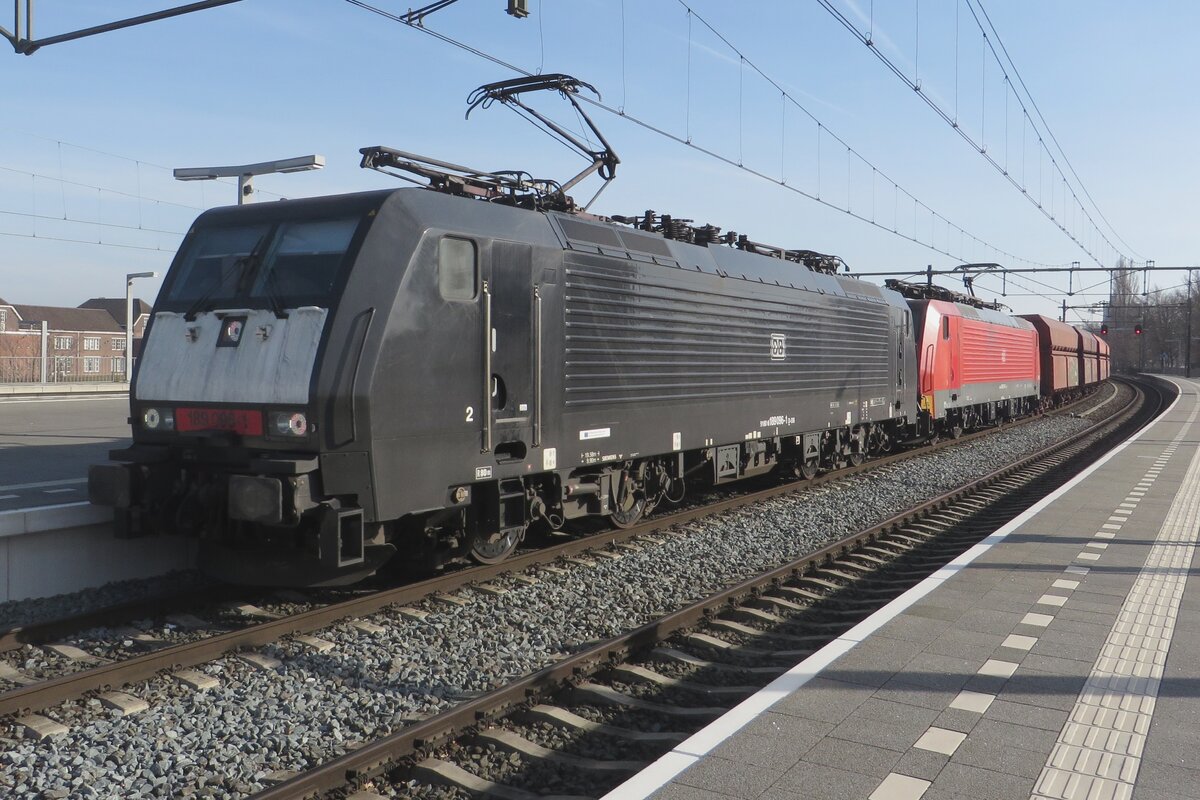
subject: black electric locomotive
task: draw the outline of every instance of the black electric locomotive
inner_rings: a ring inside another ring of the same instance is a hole
[[[611,180],[618,160],[572,95],[588,86],[568,76],[548,75],[490,84],[471,95],[472,108],[498,101],[517,108],[592,159],[592,165],[566,184],[534,180],[523,173],[486,173],[383,148],[365,148],[363,165],[423,179],[426,187],[217,209],[201,214],[181,245],[158,298],[131,387],[133,445],[89,471],[90,499],[114,507],[121,536],[173,533],[199,537],[202,569],[237,583],[315,585],[354,582],[391,561],[422,566],[466,555],[485,562],[506,558],[533,525],[557,529],[582,517],[604,517],[630,527],[661,501],[680,499],[689,482],[721,484],[783,468],[804,476],[883,451],[921,429],[912,316],[902,294],[835,274],[840,260],[812,252],[783,250],[665,216],[601,219],[581,212],[565,192],[592,172]],[[572,103],[603,147],[597,151],[520,101],[522,92],[554,89]]]
[[[204,569],[233,581],[313,585],[357,580],[393,557],[410,560],[470,554],[484,561],[506,557],[534,522],[557,527],[574,518],[598,514],[629,526],[664,498],[678,497],[688,478],[725,483],[787,465],[801,474],[887,448],[918,412],[910,312],[900,294],[745,249],[697,245],[577,215],[512,207],[424,189],[403,189],[212,210],[198,218],[176,256],[155,307],[131,394],[135,444],[89,474],[92,500],[114,506],[125,535],[172,531],[199,536]]]

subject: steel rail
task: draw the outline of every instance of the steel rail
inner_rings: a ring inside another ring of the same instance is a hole
[[[772,570],[746,580],[620,636],[612,638],[479,697],[362,746],[291,779],[254,794],[252,800],[293,800],[351,785],[377,774],[389,765],[421,755],[434,746],[484,722],[615,661],[626,659],[631,652],[649,649],[675,631],[694,625],[725,607],[760,593],[763,589],[802,575],[894,530],[930,514],[1094,436],[1101,425],[1094,425],[980,478]],[[1144,393],[1135,386],[1134,396],[1122,409],[1101,424],[1109,430],[1095,443],[1081,447],[1079,453],[1089,449],[1129,422],[1144,405]]]
[[[370,614],[392,605],[408,605],[434,594],[449,592],[512,572],[520,571],[702,518],[758,503],[865,472],[991,435],[997,428],[988,428],[953,439],[945,439],[927,446],[865,461],[861,464],[827,472],[808,480],[799,480],[751,492],[649,520],[631,528],[607,530],[512,557],[496,564],[477,566],[265,622],[53,678],[0,693],[0,716],[41,710],[92,691],[113,689],[166,672],[204,663],[240,649],[264,645],[289,635],[309,633],[344,619]],[[23,632],[8,632],[5,637],[18,637],[24,642],[34,641],[36,626],[30,626]],[[38,637],[60,629],[51,624],[36,633]],[[1011,424],[1028,424],[1039,418],[1036,414]]]

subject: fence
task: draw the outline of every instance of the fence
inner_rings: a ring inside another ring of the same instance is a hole
[[[84,383],[125,382],[125,356],[89,356],[75,355],[61,356],[49,355],[45,361],[45,376],[44,380],[42,359],[37,356],[0,356],[0,384],[41,383]]]

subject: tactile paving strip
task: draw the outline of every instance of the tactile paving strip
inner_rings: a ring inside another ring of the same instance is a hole
[[[1080,695],[1034,787],[1033,800],[1127,800],[1131,798],[1162,677],[1200,526],[1200,451],[1191,462],[1180,493],[1174,501]],[[1168,449],[1172,454],[1198,415],[1194,411]]]

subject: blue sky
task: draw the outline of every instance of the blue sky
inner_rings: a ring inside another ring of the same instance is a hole
[[[229,6],[44,49],[29,57],[0,51],[7,111],[0,123],[0,296],[14,302],[74,305],[93,295],[119,295],[126,272],[165,268],[191,218],[202,209],[234,200],[233,186],[173,181],[169,167],[252,162],[317,152],[327,157],[325,171],[258,178],[262,201],[391,186],[395,179],[358,168],[358,147],[382,144],[488,169],[521,168],[546,177],[570,177],[578,160],[502,108],[480,110],[464,121],[465,97],[478,84],[514,76],[501,67],[340,0],[245,0]],[[519,21],[504,14],[505,0],[463,0],[427,20],[427,26],[531,71],[567,72],[596,85],[608,106],[768,175],[767,181],[601,109],[591,112],[622,160],[617,179],[592,210],[630,215],[649,208],[748,234],[754,240],[835,253],[861,271],[952,266],[959,261],[851,218],[844,207],[971,261],[1019,262],[981,246],[913,207],[873,166],[956,226],[1014,256],[1049,265],[1091,261],[814,0],[735,3],[689,0],[693,17],[675,0],[529,0],[531,17]],[[1138,254],[1163,268],[1196,264],[1195,188],[1200,180],[1193,151],[1199,54],[1171,34],[1198,26],[1200,5],[1180,2],[986,0],[985,7],[1063,149],[1108,220]],[[984,46],[964,0],[833,0],[904,71],[919,75],[923,91],[957,114],[961,126],[1018,175],[1020,116]],[[78,0],[45,0],[38,4],[35,35],[48,35],[133,14],[165,8],[170,0],[100,4]],[[1056,209],[1108,265],[1116,256],[1063,201],[1059,182]],[[1018,312],[1049,312],[1061,298],[1024,297],[1017,278],[1005,301]],[[821,123],[821,129],[702,25],[704,19]],[[1025,181],[1034,192],[1037,158],[1026,142]],[[576,126],[565,106],[548,96],[540,106]],[[1160,287],[1179,283],[1182,272],[1151,277]],[[818,162],[822,205],[789,189],[817,193]],[[1001,288],[997,279],[980,279],[986,296]],[[1066,287],[1065,277],[1035,276],[1047,285]],[[587,183],[574,194],[587,198],[596,187]],[[833,133],[864,159],[848,155]],[[377,3],[395,13],[408,5]]]

